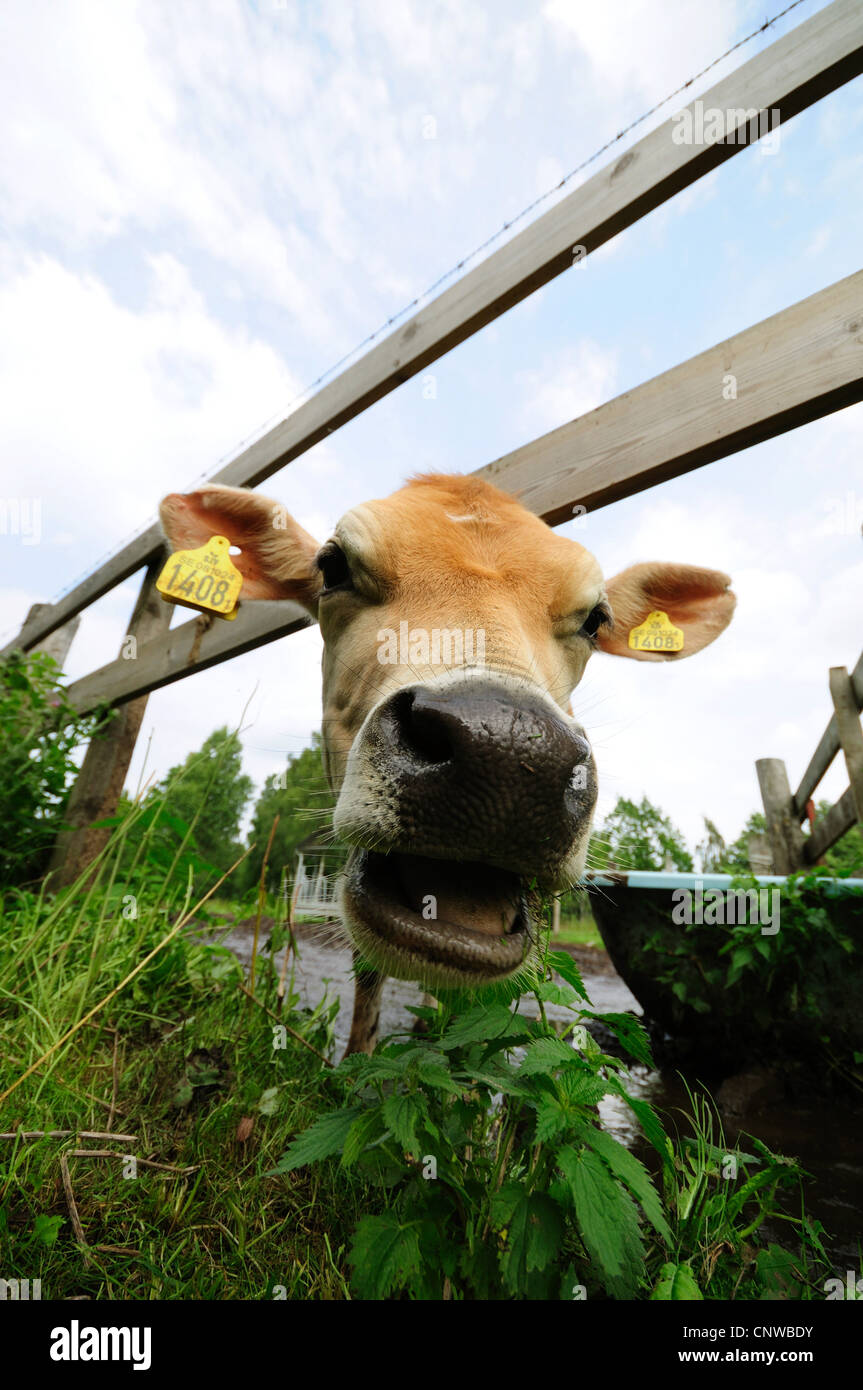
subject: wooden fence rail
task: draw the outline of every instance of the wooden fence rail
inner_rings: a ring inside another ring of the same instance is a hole
[[[672,116],[480,263],[322,389],[275,428],[249,446],[211,480],[254,487],[539,288],[572,267],[576,250],[579,260],[757,139],[759,112],[777,113],[773,121],[783,123],[863,72],[863,7],[858,0],[838,0],[808,19],[701,95],[702,107],[728,113],[726,140],[710,144],[678,143],[672,138],[678,124]],[[155,524],[27,625],[8,647],[28,649],[151,560],[163,541]]]
[[[784,762],[780,759],[761,759],[756,764],[766,819],[774,873],[791,873],[817,864],[825,853],[857,823],[863,832],[863,734],[859,717],[863,706],[863,658],[862,654],[850,676],[845,667],[830,668],[829,683],[834,712],[796,793],[792,797]],[[812,795],[841,749],[851,783],[838,801],[819,819],[815,819],[808,838],[801,833],[801,822],[807,818]]]
[[[724,139],[706,143],[675,140],[680,113],[661,124],[456,281],[213,476],[210,481],[255,487],[555,277],[763,135],[766,111],[771,131],[863,72],[863,2],[835,0],[701,95],[701,109],[725,113]],[[575,505],[597,509],[863,399],[863,270],[478,470],[555,526],[569,519]],[[143,567],[148,568],[132,624],[138,647],[70,685],[69,697],[82,713],[106,701],[126,708],[104,739],[92,745],[73,793],[76,821],[54,860],[67,879],[84,866],[88,817],[109,815],[125,779],[147,693],[307,626],[306,612],[293,603],[244,603],[235,622],[226,625],[204,614],[168,632],[168,609],[160,610],[151,584],[165,541],[153,524],[52,605],[34,605],[17,637],[2,650],[32,649],[69,625],[84,609]],[[804,847],[810,852],[860,808],[861,749],[848,723],[849,699],[860,710],[863,676],[859,662],[852,677],[834,681],[834,717],[794,799],[782,764],[764,769],[765,805],[769,798],[775,844],[792,865],[802,854],[800,822],[813,787],[841,745],[848,763],[852,786]]]
[[[518,493],[525,504],[553,525],[572,518],[574,504],[597,508],[773,436],[863,398],[863,270],[478,470],[478,474],[508,491]],[[118,704],[307,626],[309,617],[294,603],[257,601],[242,606],[233,624],[195,619],[174,629],[166,640],[141,649],[135,661],[119,659],[69,686],[69,698],[83,714],[105,700]],[[726,399],[722,385],[732,375],[737,385],[736,399]]]

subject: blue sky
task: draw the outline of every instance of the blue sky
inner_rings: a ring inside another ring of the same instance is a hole
[[[602,7],[568,0],[447,0],[304,4],[14,3],[7,5],[0,68],[8,116],[0,158],[0,405],[5,496],[38,499],[43,512],[40,544],[0,536],[2,629],[12,635],[32,602],[55,597],[148,520],[161,496],[213,471],[266,423],[280,419],[299,390],[619,130],[757,26],[769,12],[747,0],[608,0]],[[433,366],[435,399],[415,379],[263,485],[322,540],[347,506],[390,490],[416,469],[471,470],[858,269],[863,191],[863,90],[859,79],[783,127],[776,152],[747,149]],[[608,575],[638,559],[690,560],[730,571],[740,600],[727,636],[693,661],[669,668],[595,657],[575,702],[597,746],[604,810],[620,795],[650,795],[695,839],[706,811],[730,837],[758,802],[754,758],[783,756],[796,783],[829,715],[828,666],[855,663],[862,639],[863,407],[854,408],[591,515],[574,537],[593,550]],[[153,695],[133,771],[164,773],[219,723],[238,721],[247,702],[246,766],[258,783],[319,724],[319,634],[312,630]],[[76,677],[115,657],[136,588],[130,581],[86,613],[67,668]],[[821,7],[807,2],[688,91],[688,100]],[[613,156],[683,104],[680,97],[616,147]],[[824,790],[834,798],[847,784],[837,768]]]

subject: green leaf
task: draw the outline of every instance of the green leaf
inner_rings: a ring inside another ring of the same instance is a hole
[[[800,1258],[775,1244],[771,1244],[766,1248],[759,1249],[757,1257],[757,1269],[759,1277],[763,1280],[767,1294],[775,1300],[799,1299],[802,1293],[801,1280],[799,1269]]]
[[[530,1194],[523,1183],[512,1181],[506,1183],[493,1195],[490,1206],[492,1224],[497,1231],[505,1231],[505,1248],[500,1262],[505,1287],[514,1294],[525,1294],[529,1273],[546,1268],[558,1251],[564,1232],[563,1216],[556,1202],[544,1194]]]
[[[509,1008],[502,1004],[492,1004],[471,1009],[449,1025],[439,1046],[445,1050],[464,1047],[474,1042],[483,1042],[495,1037],[505,1037],[507,1033],[521,1031],[522,1025],[516,1022]]]
[[[357,1106],[338,1111],[322,1117],[293,1141],[275,1168],[267,1176],[287,1173],[305,1165],[336,1154],[343,1149],[348,1134],[358,1117],[363,1113],[361,1107]]]
[[[652,1301],[703,1301],[703,1297],[699,1289],[690,1267],[687,1263],[677,1264],[670,1262],[663,1265],[657,1282],[650,1296]]]
[[[390,1096],[384,1103],[382,1111],[384,1121],[401,1147],[408,1151],[414,1151],[418,1145],[417,1126],[424,1116],[425,1106],[421,1100],[414,1096]]]
[[[630,1095],[620,1081],[615,1077],[609,1077],[609,1089],[621,1096],[636,1117],[647,1139],[662,1158],[664,1163],[669,1160],[670,1144],[661,1122],[652,1107],[645,1101]]]
[[[577,1008],[579,1004],[579,995],[567,985],[562,986],[552,981],[545,981],[536,986],[534,992],[537,998],[543,1001],[564,1007]]]
[[[460,1094],[463,1088],[453,1077],[449,1069],[449,1060],[442,1052],[427,1050],[423,1050],[417,1059],[415,1068],[417,1077],[422,1084],[434,1089],[456,1095]]]
[[[609,1083],[588,1073],[574,1075],[568,1072],[564,1074],[555,1094],[541,1096],[538,1101],[533,1102],[537,1117],[535,1135],[536,1142],[544,1142],[570,1132],[584,1117],[583,1108],[597,1103],[605,1095]]]
[[[548,963],[551,967],[565,982],[571,986],[582,1000],[589,1003],[589,997],[585,987],[578,967],[573,957],[567,952],[560,950],[555,950],[548,953]]]
[[[577,1155],[573,1149],[561,1151],[558,1160],[571,1189],[578,1224],[585,1244],[603,1283],[613,1297],[626,1299],[634,1296],[644,1276],[644,1251],[638,1227],[637,1211],[631,1199],[615,1180],[596,1153],[587,1148]]]
[[[560,1067],[572,1064],[583,1065],[581,1057],[569,1044],[558,1038],[544,1037],[531,1042],[527,1048],[519,1072],[524,1076],[557,1071]]]
[[[49,1247],[54,1245],[57,1239],[60,1228],[65,1223],[65,1218],[58,1215],[49,1216],[44,1214],[36,1215],[33,1232],[34,1237],[39,1243]]]
[[[342,1152],[341,1165],[346,1168],[350,1167],[369,1146],[379,1141],[389,1132],[384,1121],[381,1106],[375,1106],[358,1117],[354,1122],[345,1138]]]
[[[348,1259],[354,1269],[352,1283],[357,1294],[363,1299],[380,1300],[387,1298],[394,1290],[404,1287],[411,1277],[420,1274],[421,1262],[417,1223],[402,1224],[395,1212],[391,1211],[381,1215],[364,1217],[358,1224]]]
[[[624,1048],[637,1060],[652,1070],[654,1066],[649,1037],[640,1019],[629,1013],[604,1013],[600,1014],[584,1011],[584,1016],[592,1018],[602,1023],[610,1029]]]
[[[647,1218],[667,1245],[672,1245],[672,1236],[663,1212],[659,1195],[646,1168],[630,1151],[604,1130],[595,1125],[585,1124],[579,1127],[579,1135],[605,1162],[614,1176],[621,1180],[640,1204]]]
[[[499,1287],[498,1258],[497,1253],[492,1242],[476,1240],[473,1251],[466,1247],[462,1252],[459,1263],[460,1274],[475,1298],[482,1301],[490,1301]]]
[[[563,1217],[557,1204],[549,1197],[543,1194],[534,1193],[522,1196],[512,1212],[507,1232],[506,1247],[501,1262],[504,1285],[514,1294],[525,1293],[529,1274],[534,1271],[545,1269],[554,1258],[560,1245],[564,1229]]]

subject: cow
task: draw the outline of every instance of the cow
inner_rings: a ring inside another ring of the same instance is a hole
[[[467,989],[519,975],[537,949],[542,899],[568,889],[583,872],[597,793],[593,749],[569,702],[594,651],[647,661],[678,660],[702,650],[726,629],[736,603],[727,574],[678,563],[636,563],[606,582],[595,556],[574,540],[558,535],[516,498],[475,476],[427,474],[413,477],[392,495],[351,508],[322,546],[280,505],[254,491],[217,485],[166,497],[159,508],[164,531],[173,548],[200,548],[214,533],[230,539],[243,580],[241,600],[294,599],[318,620],[323,639],[323,762],[336,801],[333,828],[350,847],[339,907],[355,949],[355,1002],[348,1052],[374,1050],[382,985],[387,975],[416,980],[426,989]],[[632,649],[630,633],[658,610],[682,633],[682,650]]]

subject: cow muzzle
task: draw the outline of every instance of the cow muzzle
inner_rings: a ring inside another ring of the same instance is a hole
[[[538,906],[543,890],[564,888],[582,869],[596,794],[596,777],[591,748],[581,728],[545,696],[511,677],[492,680],[485,676],[403,688],[382,701],[369,715],[353,746],[335,817],[336,830],[355,846],[346,871],[342,893],[345,919],[363,955],[389,973],[435,985],[489,982],[519,971],[537,938]]]

